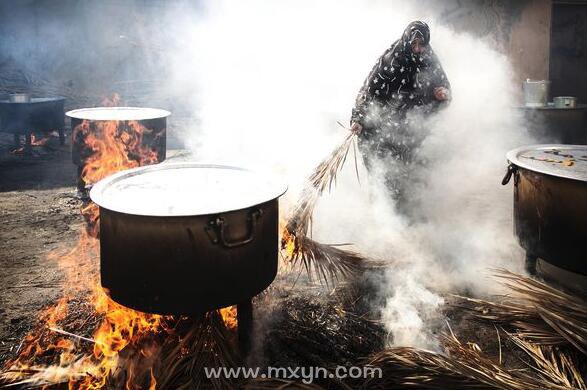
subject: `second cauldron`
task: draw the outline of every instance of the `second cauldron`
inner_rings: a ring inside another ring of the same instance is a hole
[[[514,220],[515,232],[522,247],[527,251],[527,270],[531,273],[536,272],[536,260],[540,259],[564,270],[587,276],[586,256],[587,252],[587,145],[561,145],[553,144],[523,147],[511,151],[506,155],[510,165],[502,184],[507,184],[513,177],[514,185]]]
[[[65,114],[71,119],[72,137],[72,161],[78,168],[78,190],[85,194],[85,188],[94,184],[93,182],[85,183],[83,171],[87,163],[96,153],[96,147],[90,143],[92,136],[110,146],[117,146],[123,148],[126,155],[130,160],[135,160],[139,166],[162,162],[166,156],[166,137],[167,117],[172,113],[162,109],[138,107],[96,107],[73,110]],[[145,153],[152,155],[149,159],[142,158]]]

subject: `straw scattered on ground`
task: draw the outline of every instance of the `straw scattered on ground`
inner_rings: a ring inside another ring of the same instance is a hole
[[[566,293],[537,280],[519,275],[506,270],[495,270],[495,276],[512,294],[498,296],[494,301],[464,297],[459,297],[457,305],[471,312],[476,319],[496,323],[508,328],[521,338],[540,345],[567,346],[574,348],[587,356],[587,302],[580,297]]]

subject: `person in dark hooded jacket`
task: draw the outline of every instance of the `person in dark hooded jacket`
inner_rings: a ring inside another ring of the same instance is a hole
[[[395,200],[405,199],[406,176],[409,169],[405,169],[413,162],[415,152],[425,137],[425,131],[407,114],[418,112],[425,116],[435,112],[449,101],[450,85],[445,73],[430,45],[430,30],[425,22],[416,21],[409,24],[400,38],[380,57],[368,76],[358,94],[351,118],[351,130],[359,134],[359,146],[367,169],[371,171],[376,161],[380,161],[385,168],[389,168],[384,174],[386,184]]]

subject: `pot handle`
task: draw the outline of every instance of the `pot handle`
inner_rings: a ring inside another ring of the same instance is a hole
[[[257,222],[262,216],[262,209],[256,209],[250,213],[247,219],[249,223],[249,231],[246,237],[240,240],[229,241],[226,237],[226,232],[228,225],[223,217],[219,216],[209,221],[205,228],[206,231],[213,244],[219,244],[228,248],[235,248],[249,243],[254,239],[255,231],[255,226]]]
[[[513,164],[510,163],[508,166],[506,173],[501,183],[503,185],[507,185],[511,179],[512,175],[514,175],[517,170],[517,166]]]

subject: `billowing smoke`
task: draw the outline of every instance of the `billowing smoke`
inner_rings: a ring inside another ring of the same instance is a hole
[[[353,240],[369,253],[396,261],[387,269],[383,291],[385,302],[382,312],[392,343],[432,348],[436,345],[432,333],[439,319],[443,293],[469,291],[478,294],[494,293],[497,287],[489,277],[488,268],[501,267],[521,271],[522,253],[512,234],[512,187],[502,187],[500,182],[506,166],[504,156],[507,150],[531,141],[523,128],[519,115],[513,107],[516,85],[512,84],[511,70],[507,59],[471,36],[456,34],[445,28],[432,24],[432,43],[452,84],[453,101],[449,107],[427,121],[424,127],[430,131],[418,154],[426,163],[411,173],[413,182],[408,186],[411,208],[409,217],[393,212],[394,204],[387,199],[371,196],[358,197],[340,194],[351,190],[353,184],[339,186],[329,206],[321,209],[319,230],[332,239]],[[375,183],[375,188],[362,189],[382,192],[381,183]],[[352,212],[341,213],[345,209]]]
[[[409,192],[412,206],[409,218],[397,211],[379,177],[367,175],[358,156],[361,183],[356,180],[351,153],[334,192],[320,200],[314,226],[314,238],[327,243],[353,242],[364,255],[392,262],[380,276],[380,309],[393,344],[435,347],[432,329],[438,321],[443,293],[468,290],[481,294],[492,291],[495,286],[486,275],[489,267],[503,266],[520,272],[522,254],[512,235],[511,187],[501,187],[500,181],[505,169],[505,151],[530,142],[514,109],[515,88],[508,59],[474,37],[455,33],[443,26],[416,1],[298,0],[209,0],[198,3],[180,0],[153,5],[140,21],[119,14],[117,4],[94,4],[76,8],[81,23],[62,31],[63,22],[45,23],[45,39],[34,47],[23,39],[12,55],[15,61],[41,63],[27,58],[42,45],[52,55],[51,70],[64,76],[62,84],[78,90],[110,89],[126,97],[120,86],[148,99],[130,99],[133,104],[158,105],[169,101],[173,115],[169,122],[183,129],[181,137],[197,159],[263,166],[281,174],[291,185],[284,209],[294,201],[306,176],[347,134],[336,122],[347,124],[356,94],[378,56],[397,39],[410,20],[425,19],[432,28],[431,42],[451,82],[453,99],[449,107],[428,120],[424,127],[430,131],[418,154],[428,162],[414,170]],[[80,38],[73,43],[63,46],[63,34]],[[6,39],[1,43],[6,52],[14,46]],[[137,83],[118,80],[136,78]],[[132,13],[142,14],[139,5]],[[153,83],[156,94],[148,88]]]
[[[520,272],[522,254],[512,235],[511,188],[501,186],[500,182],[506,166],[504,155],[511,148],[530,142],[514,109],[515,88],[508,59],[474,37],[456,33],[436,23],[433,15],[426,15],[402,2],[311,1],[223,0],[206,3],[198,19],[174,14],[168,33],[176,37],[172,72],[174,89],[189,91],[195,120],[189,130],[189,143],[198,159],[235,162],[250,165],[263,165],[279,172],[290,182],[289,201],[294,200],[304,179],[315,165],[337,145],[345,133],[335,122],[347,124],[357,91],[377,58],[400,34],[409,21],[422,18],[431,24],[433,46],[452,84],[452,105],[424,123],[429,132],[418,154],[428,162],[412,172],[410,218],[398,212],[377,175],[368,177],[364,168],[360,167],[361,184],[356,179],[351,155],[334,192],[319,201],[313,237],[328,243],[353,242],[360,253],[392,262],[381,275],[382,317],[390,334],[390,343],[435,348],[432,329],[439,319],[443,293],[468,290],[481,294],[496,290],[488,277],[487,268],[503,266]]]
[[[301,181],[311,170],[344,137],[344,131],[337,125],[337,121],[347,124],[356,93],[373,62],[400,32],[409,20],[404,14],[404,8],[394,6],[394,2],[314,1],[278,1],[253,0],[244,2],[224,0],[207,2],[196,22],[188,14],[182,21],[174,12],[168,33],[174,37],[177,46],[173,60],[174,87],[193,90],[192,100],[198,125],[191,129],[189,145],[197,152],[199,158],[216,160],[220,159],[279,167],[289,180]]]

